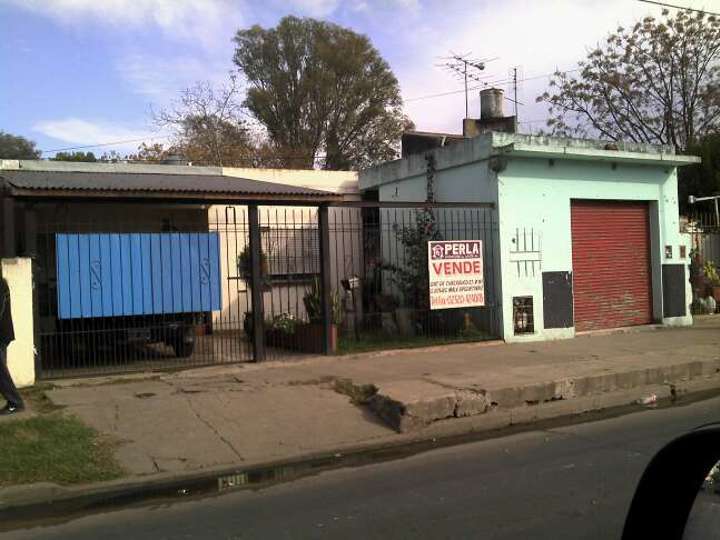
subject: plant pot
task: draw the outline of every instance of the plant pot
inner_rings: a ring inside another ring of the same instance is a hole
[[[271,329],[265,331],[265,340],[266,346],[279,348],[289,350],[298,350],[298,337],[297,332],[290,333],[276,329]]]
[[[324,353],[323,347],[324,343],[323,334],[323,323],[307,323],[298,326],[296,331],[298,350],[302,352],[320,354]],[[337,325],[333,324],[330,327],[330,354],[334,354],[337,350]]]
[[[395,309],[397,328],[401,336],[415,336],[415,312],[412,308],[403,307]]]
[[[711,289],[711,294],[712,296],[715,300],[718,305],[720,305],[720,286],[712,286]]]

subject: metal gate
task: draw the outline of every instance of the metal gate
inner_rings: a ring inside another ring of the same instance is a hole
[[[684,231],[690,235],[690,258],[689,273],[693,296],[692,310],[694,314],[702,314],[712,312],[714,303],[714,311],[718,311],[718,306],[720,299],[720,223],[716,213],[699,207],[693,210],[688,218],[684,220]],[[714,301],[708,301],[709,297]]]
[[[250,301],[238,276],[238,257],[249,240],[247,222],[231,208],[185,209],[176,216],[171,210],[148,219],[145,205],[133,221],[76,221],[67,218],[57,221],[39,219],[34,274],[36,297],[37,341],[41,378],[77,376],[144,370],[182,368],[252,360],[253,354],[243,330],[244,314],[249,311]]]
[[[37,256],[35,263],[37,338],[41,378],[91,375],[142,370],[173,369],[268,359],[288,360],[318,354],[343,354],[366,350],[496,338],[499,333],[496,277],[498,270],[496,213],[491,204],[395,203],[352,202],[316,207],[217,205],[188,208],[165,208],[144,219],[139,211],[132,221],[108,220],[38,219]],[[428,296],[427,241],[436,240],[482,240],[486,305],[478,308],[430,310]]]

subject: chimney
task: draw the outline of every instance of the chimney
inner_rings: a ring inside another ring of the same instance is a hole
[[[503,117],[503,90],[496,88],[488,88],[480,91],[481,115],[481,120],[495,120]]]

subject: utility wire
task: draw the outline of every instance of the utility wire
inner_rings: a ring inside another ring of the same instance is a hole
[[[104,147],[160,139],[169,139],[174,135],[159,135],[136,139],[129,139],[103,143],[41,150],[44,153],[48,153]],[[458,94],[465,92],[464,88],[459,90],[450,91],[404,99],[404,103]],[[491,85],[502,84],[513,82],[513,79],[501,79],[468,88],[468,91],[481,89]],[[558,71],[555,72],[518,79],[517,82],[522,82],[535,80],[552,76]],[[307,159],[303,157],[291,156],[273,156],[273,158],[282,159]],[[568,70],[559,70],[563,73],[570,73],[579,71],[579,68]],[[511,98],[505,98],[510,101],[515,102]],[[649,0],[638,0],[641,1],[651,1]]]
[[[457,94],[465,92],[464,88],[459,90],[451,91],[408,98],[403,100],[405,103],[415,101]],[[490,81],[481,85],[467,88],[469,90],[475,90],[485,88],[492,85],[503,84],[513,82],[513,79],[500,80]],[[517,82],[522,82],[546,78],[554,75],[555,72],[551,73],[518,79]],[[579,67],[574,69],[561,71],[563,73],[570,73],[579,71]]]
[[[659,6],[671,8],[691,11],[699,13],[711,15],[720,16],[720,13],[703,10],[693,8],[685,6],[680,6],[654,0],[636,0],[638,1]]]
[[[148,140],[161,139],[167,139],[171,137],[171,135],[166,135],[162,136],[152,136],[136,139],[129,139],[110,142],[87,145],[67,147],[54,149],[45,149],[40,152],[47,153],[74,150],[87,149],[101,147],[113,146],[122,144],[126,144],[138,142],[143,142]]]

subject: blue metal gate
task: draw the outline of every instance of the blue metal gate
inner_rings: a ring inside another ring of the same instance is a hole
[[[212,233],[137,233],[115,234],[56,234],[57,288],[58,318],[63,319],[151,315],[210,312],[221,310],[220,255],[219,234]]]

